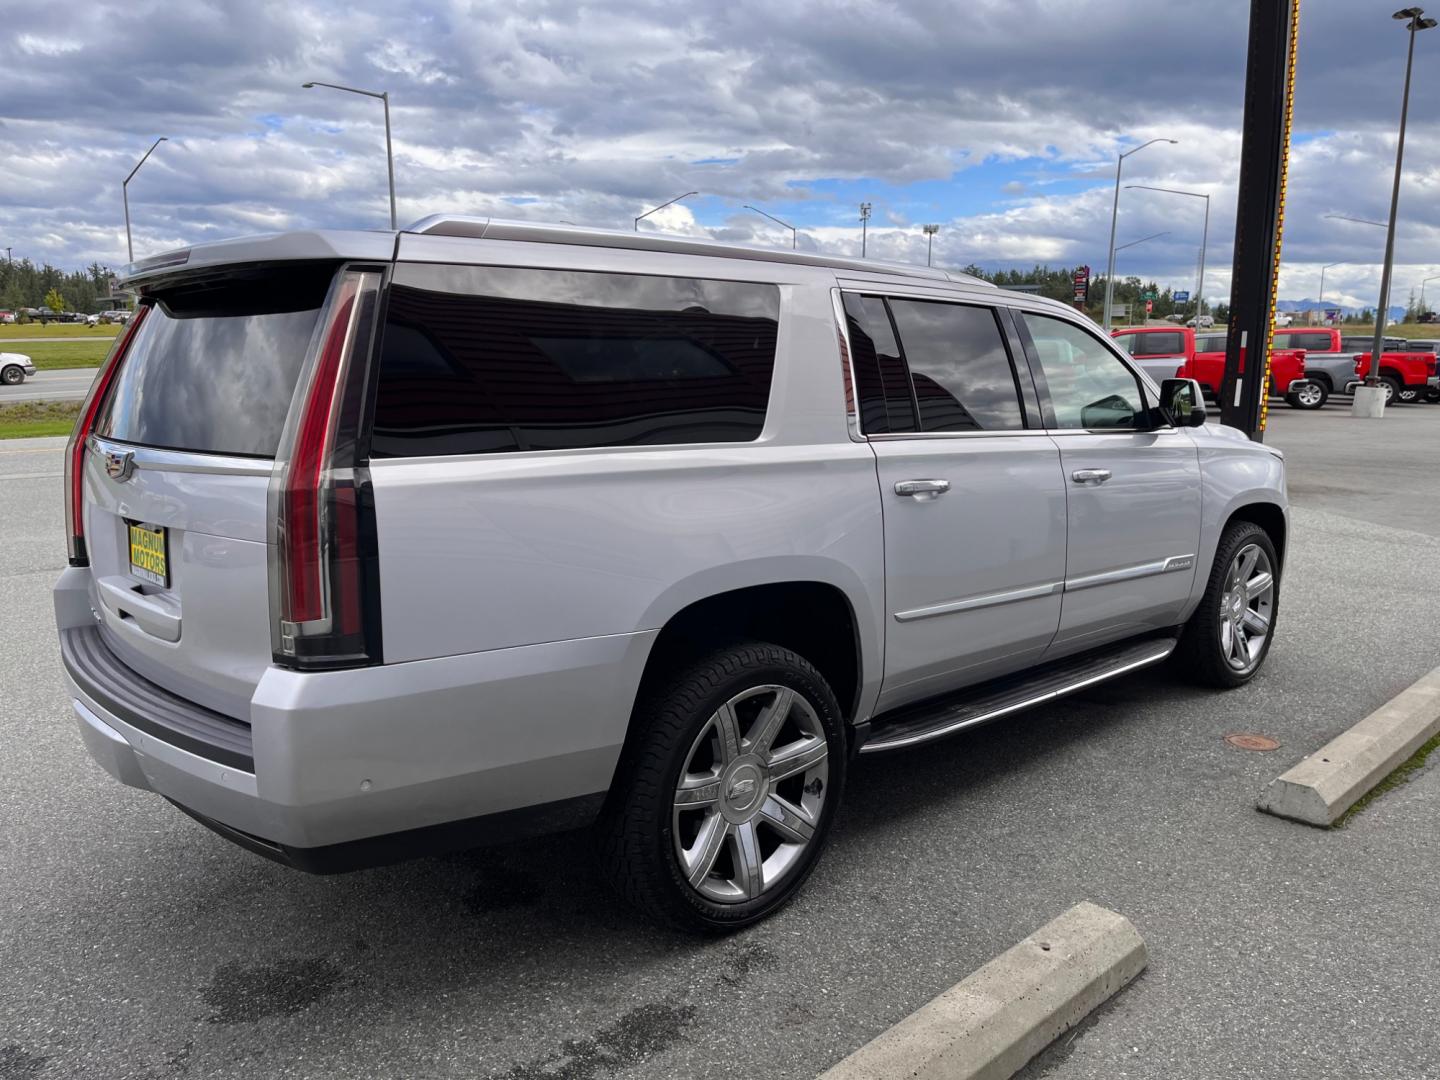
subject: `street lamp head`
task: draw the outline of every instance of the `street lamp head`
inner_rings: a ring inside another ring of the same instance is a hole
[[[940,226],[939,224],[924,224],[922,227],[923,232],[928,235],[933,235],[939,232]]]
[[[316,84],[313,82],[307,82],[302,84],[302,88],[311,89],[309,88],[314,88]]]
[[[1416,7],[1411,7],[1395,12],[1392,16],[1393,19],[1400,21],[1417,18],[1423,14],[1423,9]]]
[[[1415,27],[1418,31],[1433,28],[1437,25],[1437,20],[1433,18],[1425,18],[1416,20]]]

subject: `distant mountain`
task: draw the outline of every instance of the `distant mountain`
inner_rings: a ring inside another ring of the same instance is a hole
[[[1332,301],[1322,304],[1319,300],[1303,299],[1301,300],[1281,300],[1277,302],[1277,310],[1287,312],[1298,312],[1310,310],[1331,309],[1337,306]],[[1338,305],[1343,313],[1344,317],[1352,317],[1360,314],[1365,308],[1343,305]],[[1405,312],[1405,307],[1392,305],[1389,310],[1391,319],[1396,320],[1403,319]]]

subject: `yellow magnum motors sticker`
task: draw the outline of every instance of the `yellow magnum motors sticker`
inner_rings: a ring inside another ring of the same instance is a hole
[[[165,531],[163,527],[129,524],[129,537],[131,573],[143,580],[163,587],[168,585],[168,575]]]

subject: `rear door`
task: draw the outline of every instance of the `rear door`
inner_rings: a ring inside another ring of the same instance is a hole
[[[1065,491],[1056,444],[1044,434],[1027,370],[1014,364],[1019,345],[1007,315],[988,305],[911,298],[846,294],[845,305],[865,428],[876,456],[884,519],[887,621],[884,681],[878,708],[888,709],[1025,667],[1043,654],[1058,626],[1065,551]]]
[[[267,496],[274,456],[334,269],[330,266],[234,273],[220,279],[198,280],[161,292],[140,323],[97,419],[83,466],[85,533],[92,575],[92,603],[107,643],[120,659],[144,677],[188,699],[229,715],[248,719],[250,697],[271,656],[267,558]]]
[[[1144,631],[1178,624],[1192,589],[1201,522],[1201,484],[1197,448],[1187,432],[1166,426],[1152,428],[1141,381],[1098,335],[1067,319],[1025,312],[1017,317],[1033,360],[1052,437],[1058,445],[1068,499],[1068,538],[1063,603],[1052,655],[1072,652]]]

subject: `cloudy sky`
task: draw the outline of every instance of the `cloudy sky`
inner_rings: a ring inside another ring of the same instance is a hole
[[[632,216],[685,190],[702,192],[644,224],[765,244],[789,244],[789,234],[743,206],[750,203],[798,226],[802,247],[859,253],[858,203],[871,202],[870,255],[924,261],[923,222],[940,222],[935,261],[950,265],[1105,264],[1116,152],[1156,137],[1174,138],[1126,160],[1126,181],[1211,194],[1208,296],[1229,289],[1248,7],[1244,0],[1175,4],[1147,0],[854,0],[850,2],[617,0],[606,4],[445,0],[133,0],[52,6],[0,1],[0,247],[66,267],[126,261],[120,182],[155,136],[169,136],[130,185],[136,256],[223,236],[302,227],[382,227],[388,219],[380,102],[299,84],[316,79],[391,91],[400,221],[446,211],[629,228]],[[1379,220],[1387,215],[1406,35],[1389,17],[1396,0],[1304,0],[1282,298],[1315,297],[1325,263],[1327,300],[1374,303],[1384,236],[1380,228],[1325,219],[1327,213]],[[1440,269],[1440,29],[1419,36],[1394,299]],[[1123,192],[1118,243],[1167,234],[1119,253],[1117,271],[1193,288],[1203,201],[1144,191]]]

